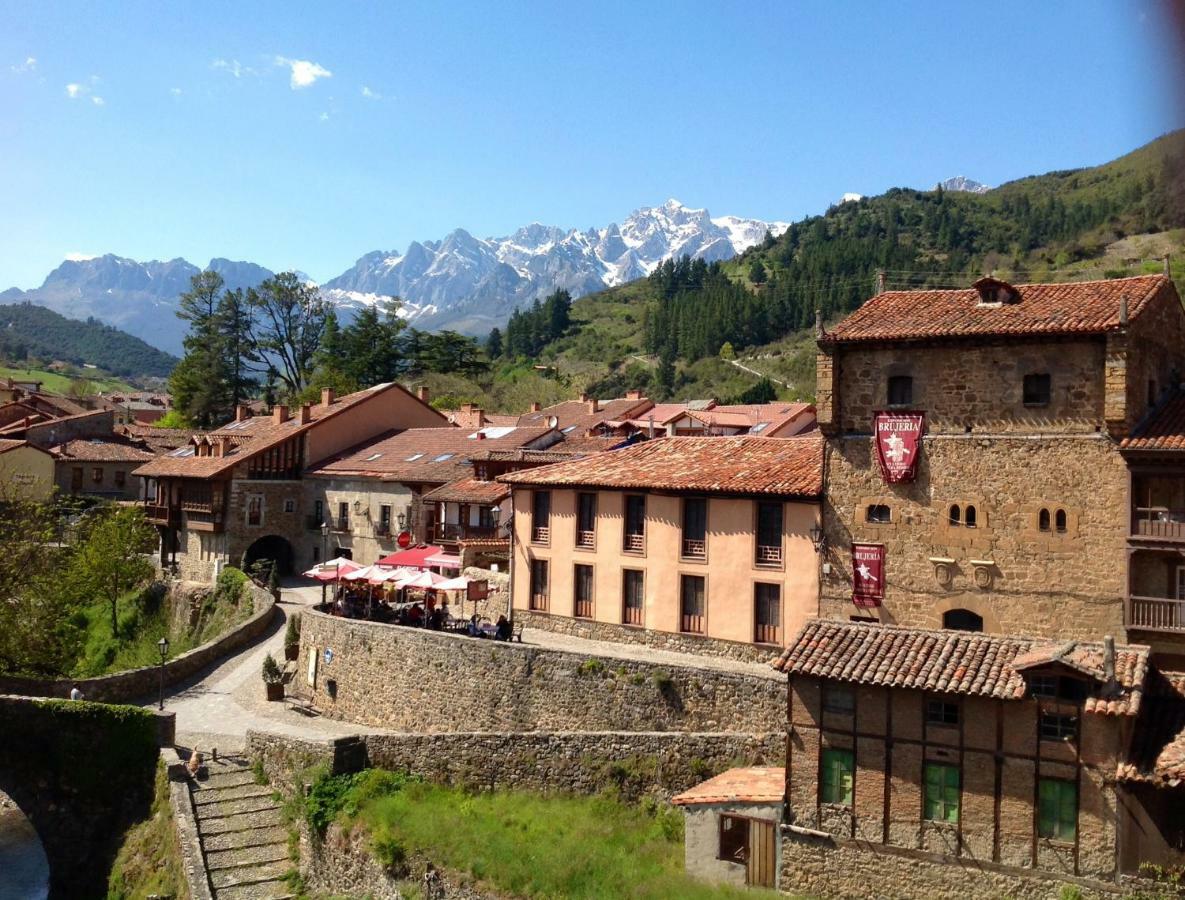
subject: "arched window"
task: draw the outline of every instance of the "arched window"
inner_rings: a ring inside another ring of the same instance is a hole
[[[982,617],[966,609],[952,609],[943,614],[943,629],[973,632],[983,632],[983,621]]]
[[[965,526],[969,528],[974,528],[977,524],[977,515],[976,508],[972,505],[968,505],[965,510],[964,521]]]
[[[1043,508],[1039,511],[1038,522],[1038,527],[1041,532],[1050,532],[1050,514],[1048,509]]]
[[[957,504],[951,504],[949,511],[949,523],[953,526],[959,526],[962,520],[961,509]]]
[[[1058,533],[1065,533],[1067,529],[1067,516],[1064,509],[1057,509],[1055,515],[1055,528]]]

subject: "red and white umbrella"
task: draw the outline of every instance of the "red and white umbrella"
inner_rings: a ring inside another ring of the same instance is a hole
[[[322,563],[303,573],[304,576],[324,582],[336,581],[343,578],[349,573],[357,570],[359,566],[351,560],[341,557]]]
[[[431,571],[423,571],[405,579],[396,582],[395,586],[402,589],[410,588],[433,589],[441,590],[441,585],[452,580]]]

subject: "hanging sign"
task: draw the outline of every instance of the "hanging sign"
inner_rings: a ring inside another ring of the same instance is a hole
[[[488,584],[488,580],[483,579],[470,581],[467,587],[467,600],[474,602],[487,599],[489,595]]]
[[[852,544],[853,586],[853,603],[859,607],[881,607],[884,596],[885,570],[885,548],[883,544]]]
[[[410,545],[413,537],[409,531],[401,531],[397,537],[397,544],[400,549],[407,549]]]
[[[914,481],[924,427],[924,414],[920,412],[876,412],[874,419],[874,435],[877,457],[886,483],[897,483]]]

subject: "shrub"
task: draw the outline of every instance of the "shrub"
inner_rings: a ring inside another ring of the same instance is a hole
[[[600,673],[604,670],[605,666],[601,660],[594,658],[590,658],[582,662],[577,669],[579,675],[596,675]]]
[[[267,684],[277,684],[281,682],[283,676],[280,668],[270,653],[268,653],[263,660],[262,669],[262,675],[263,681]]]
[[[214,598],[216,602],[226,602],[237,605],[244,595],[248,578],[242,570],[232,567],[225,567],[219,576],[216,585]]]
[[[301,623],[299,614],[293,614],[288,619],[285,634],[284,643],[286,647],[296,646],[299,644]]]

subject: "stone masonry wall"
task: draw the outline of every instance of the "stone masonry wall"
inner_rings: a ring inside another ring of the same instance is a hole
[[[306,697],[323,715],[394,730],[428,733],[490,731],[638,731],[783,732],[785,727],[785,681],[776,673],[744,674],[595,657],[537,647],[333,617],[311,611],[302,616],[300,664],[288,692]],[[310,654],[317,658],[313,685],[308,679]]]
[[[844,620],[858,611],[851,603],[850,544],[854,541],[883,543],[886,548],[886,598],[882,609],[868,611],[887,623],[929,628],[942,627],[942,613],[962,607],[983,617],[985,631],[1098,639],[1105,634],[1122,635],[1128,475],[1122,458],[1109,438],[1100,434],[1058,437],[982,436],[938,435],[925,438],[915,482],[885,485],[873,455],[870,437],[851,436],[829,440],[826,460],[827,497],[824,514],[832,573],[822,579],[821,613]],[[1066,532],[1039,531],[1040,509],[1066,511]],[[950,506],[976,507],[976,527],[950,525]],[[892,511],[890,524],[867,523],[866,510],[872,504],[885,504]]]

